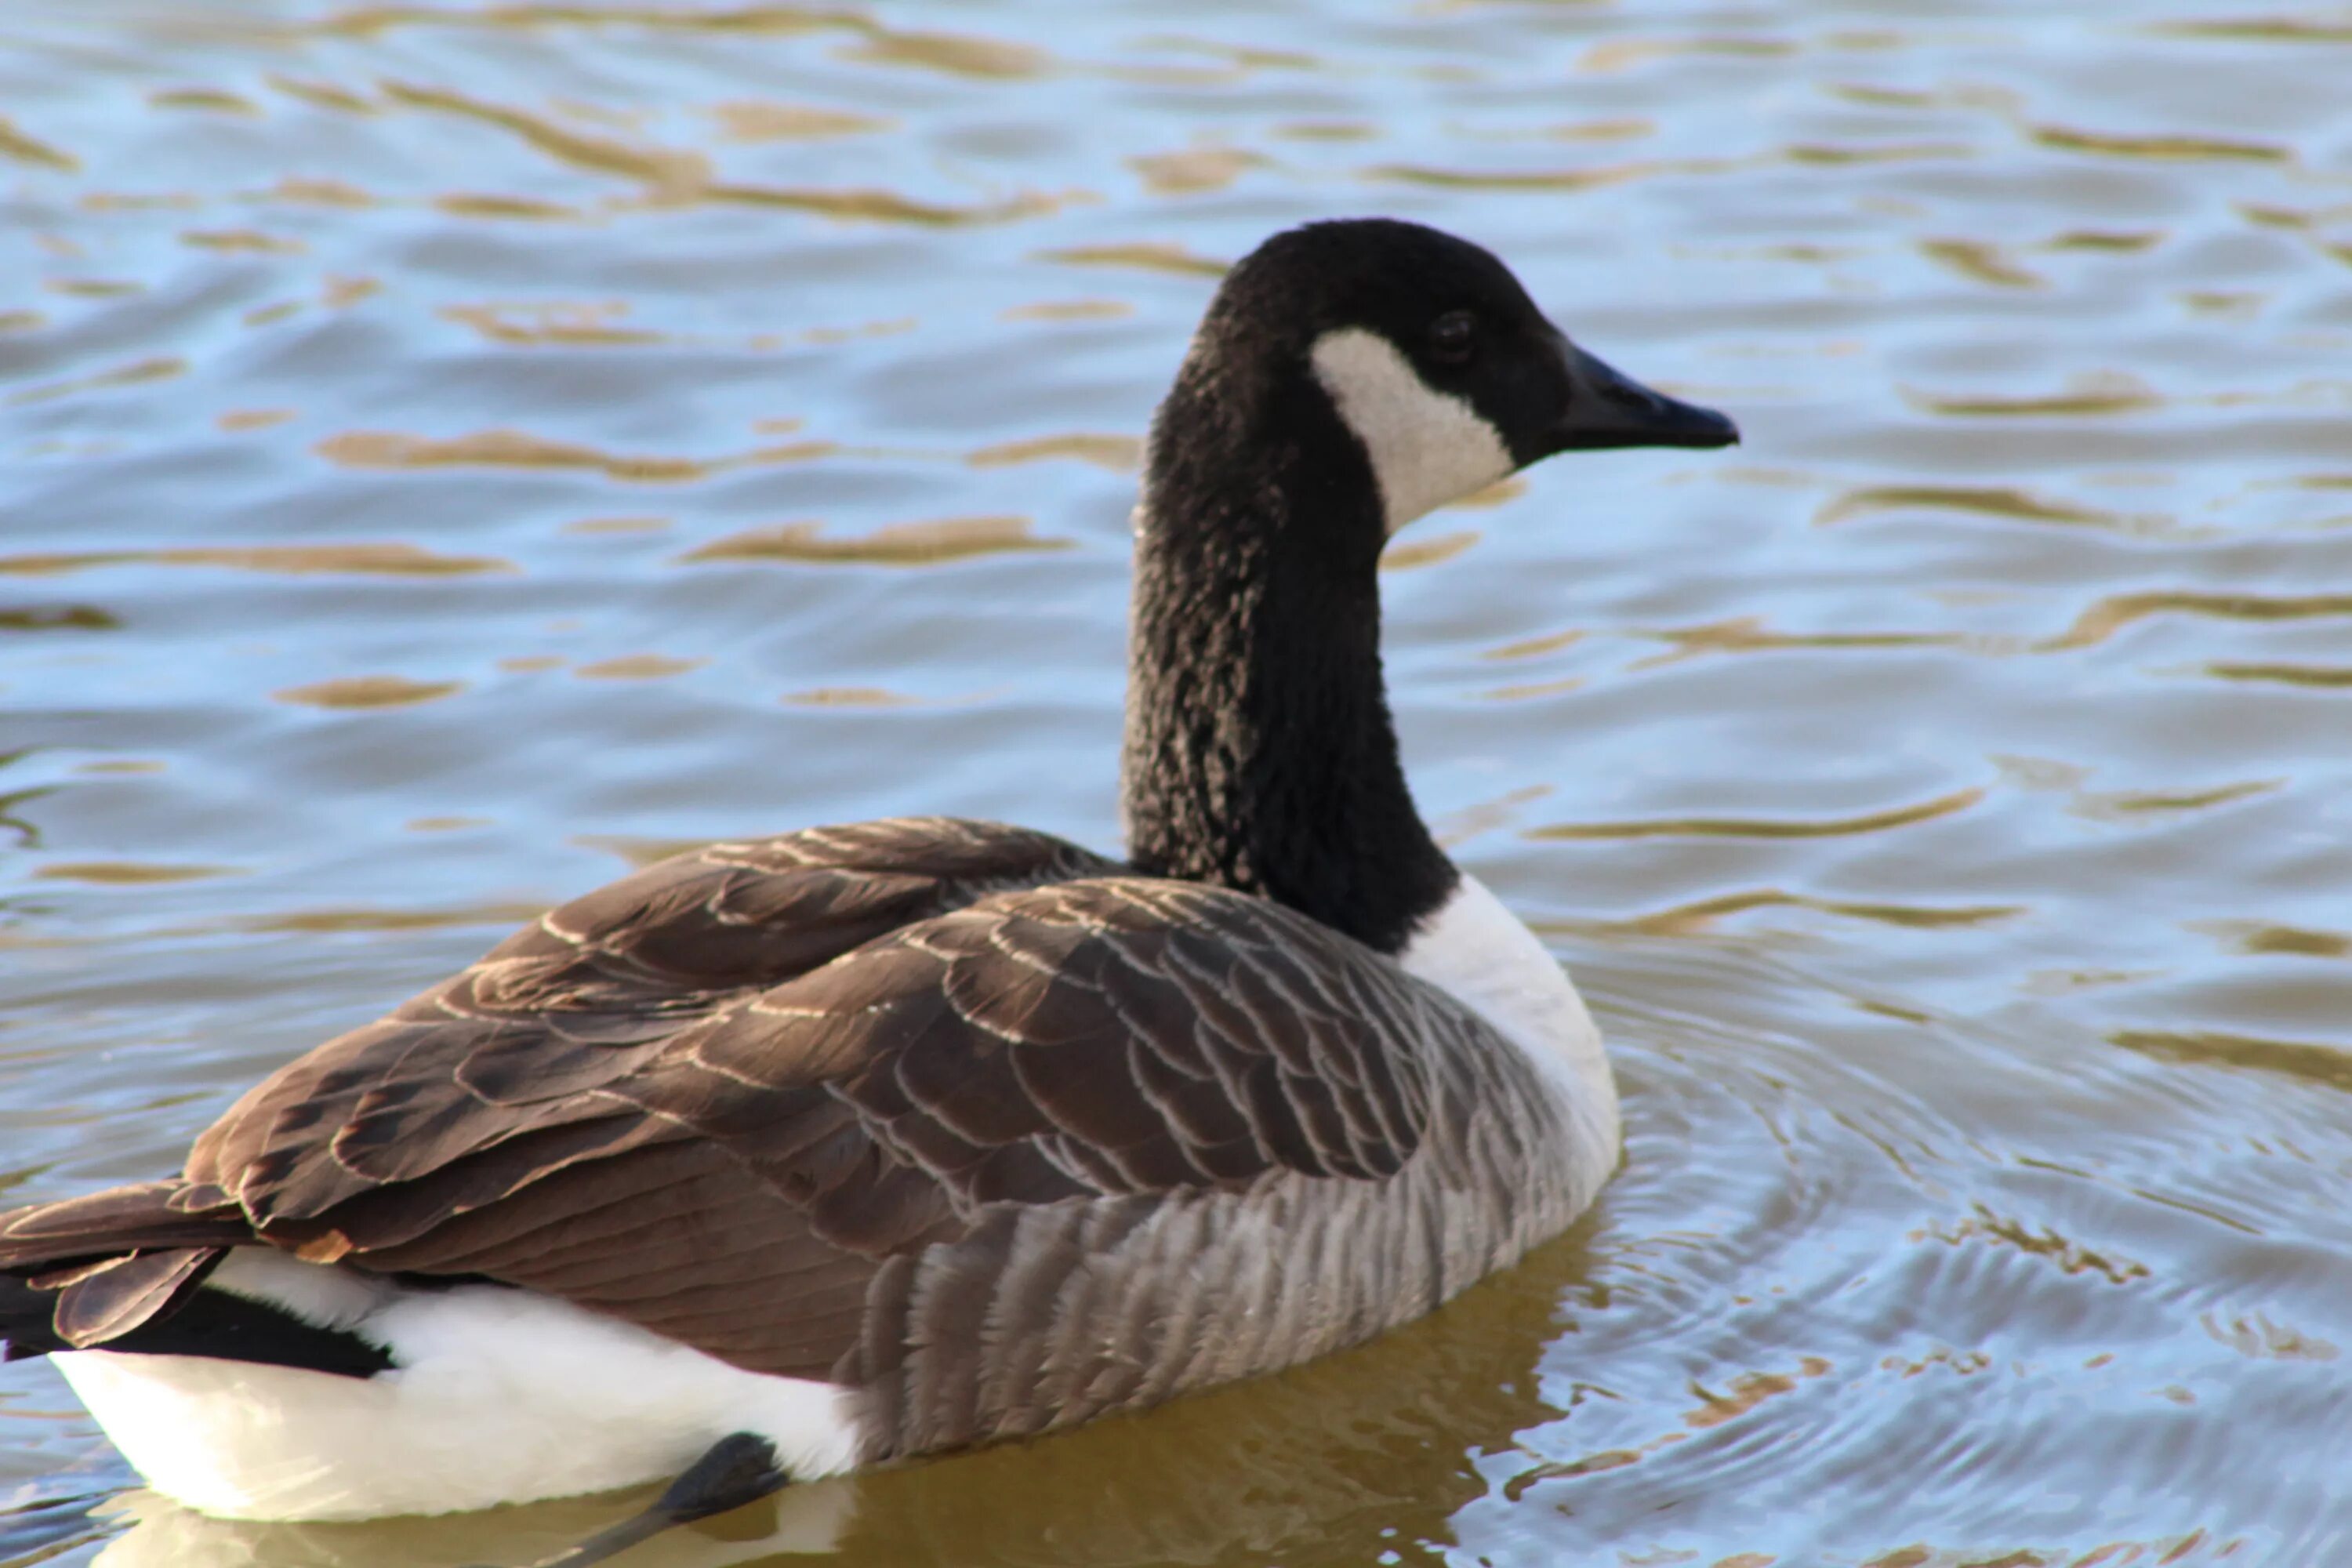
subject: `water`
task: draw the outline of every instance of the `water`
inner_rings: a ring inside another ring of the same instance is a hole
[[[1744,449],[1565,458],[1402,540],[1388,579],[1389,662],[1419,797],[1465,862],[1539,926],[1594,999],[1626,1089],[1628,1164],[1577,1233],[1412,1330],[1326,1364],[1061,1438],[788,1493],[768,1542],[681,1533],[642,1560],[684,1565],[829,1547],[849,1564],[2315,1565],[2350,1543],[2352,916],[2352,13],[2190,0],[2082,6],[1514,3],[990,5],[83,3],[12,0],[0,44],[0,1183],[13,1202],[163,1173],[243,1083],[466,962],[520,919],[673,844],[910,809],[1009,817],[1109,846],[1135,443],[1223,262],[1304,216],[1384,210],[1493,244],[1571,331],[1625,368],[1738,415]],[[43,1365],[0,1372],[0,1563],[404,1564],[527,1560],[619,1513],[609,1500],[462,1520],[308,1530],[208,1524],[146,1497]]]

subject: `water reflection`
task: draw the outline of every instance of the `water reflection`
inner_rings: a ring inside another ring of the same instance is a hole
[[[1112,843],[1128,539],[1141,438],[1213,280],[1270,228],[1312,216],[1385,208],[1490,241],[1593,346],[1741,414],[1743,463],[1635,453],[1559,463],[1401,537],[1386,560],[1387,663],[1420,801],[1459,858],[1540,928],[1592,994],[1623,1068],[1630,1158],[1584,1236],[1399,1339],[1290,1377],[1066,1438],[793,1493],[768,1529],[871,1563],[1688,1563],[1710,1568],[2312,1564],[2347,1538],[2348,1062],[2344,733],[2352,672],[2344,278],[2352,241],[2343,19],[2315,8],[1966,6],[1929,18],[1837,0],[1775,12],[1492,0],[1267,6],[671,3],[17,5],[0,46],[7,224],[0,281],[0,1187],[45,1197],[165,1170],[242,1083],[462,964],[549,902],[695,842],[894,811],[960,811]],[[0,1372],[1,1563],[524,1561],[614,1516],[621,1501],[350,1531],[218,1527],[136,1498],[87,1513],[130,1479],[52,1375],[30,1363]],[[696,1535],[664,1543],[680,1563],[772,1547]]]

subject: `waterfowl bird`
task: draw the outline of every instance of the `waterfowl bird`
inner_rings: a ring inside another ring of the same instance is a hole
[[[552,910],[450,980],[265,1079],[197,1140],[182,1174],[0,1215],[0,1331],[13,1356],[49,1353],[123,1453],[157,1489],[212,1514],[297,1520],[445,1511],[619,1487],[685,1470],[803,1477],[1058,1427],[1320,1356],[1421,1315],[1571,1223],[1617,1163],[1618,1102],[1601,1039],[1570,982],[1527,928],[1438,848],[1409,795],[1382,685],[1376,563],[1388,539],[1418,516],[1562,450],[1731,444],[1730,420],[1643,387],[1568,341],[1486,249],[1412,223],[1352,219],[1276,235],[1223,280],[1152,426],[1137,532],[1121,862],[1038,831],[943,817],[882,820],[716,845],[662,862]]]

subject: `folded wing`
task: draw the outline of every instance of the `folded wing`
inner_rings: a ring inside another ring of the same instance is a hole
[[[289,1066],[243,1100],[198,1142],[184,1178],[0,1218],[0,1268],[57,1281],[57,1332],[72,1343],[100,1343],[173,1310],[223,1246],[254,1239],[377,1272],[489,1279],[549,1292],[762,1372],[824,1378],[857,1353],[869,1290],[890,1260],[964,1237],[1004,1207],[1243,1186],[1275,1173],[1372,1181],[1398,1171],[1422,1138],[1430,1093],[1422,1049],[1429,994],[1377,954],[1278,905],[1215,889],[1133,877],[1057,839],[1009,828],[925,819],[819,831],[679,857],[558,910],[442,986]]]

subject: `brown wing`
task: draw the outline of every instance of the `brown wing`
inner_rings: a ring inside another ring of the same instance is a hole
[[[506,1185],[546,1175],[634,1131],[583,1091],[637,1065],[683,1026],[897,927],[958,906],[992,889],[1111,868],[1111,864],[1056,837],[990,824],[923,818],[884,820],[712,847],[660,863],[553,910],[457,976],[376,1023],[329,1042],[263,1080],[198,1140],[182,1181],[140,1184],[0,1215],[0,1268],[40,1279],[58,1293],[54,1328],[73,1343],[97,1343],[142,1326],[215,1261],[219,1247],[263,1235],[293,1245],[303,1233],[274,1225],[278,1212],[315,1213],[383,1186],[387,1173],[440,1166],[472,1190],[448,1201],[475,1207]]]
[[[1370,1178],[1394,1172],[1418,1143],[1428,1089],[1415,1048],[1425,994],[1381,958],[1278,905],[1188,884],[1106,875],[988,893],[941,912],[879,913],[890,871],[876,867],[837,879],[831,899],[855,944],[779,931],[795,966],[781,982],[725,992],[640,981],[646,941],[601,944],[568,908],[542,924],[610,957],[517,988],[499,965],[545,962],[531,932],[386,1023],[331,1045],[262,1087],[201,1142],[175,1206],[215,1213],[232,1203],[267,1240],[374,1269],[486,1277],[567,1297],[758,1370],[824,1376],[856,1349],[868,1287],[887,1258],[967,1234],[989,1206],[1245,1183],[1273,1170]],[[600,894],[667,886],[660,868]],[[667,931],[676,913],[631,929]]]
[[[373,1024],[323,1045],[258,1084],[196,1142],[185,1171],[184,1209],[236,1202],[265,1226],[281,1213],[312,1215],[379,1184],[391,1172],[487,1152],[498,1145],[578,1127],[612,1114],[582,1096],[643,1062],[680,1029],[740,999],[812,970],[879,935],[970,901],[987,890],[1111,868],[1109,863],[1055,837],[984,823],[917,817],[814,829],[759,841],[719,844],[664,861],[553,910],[457,975]]]

